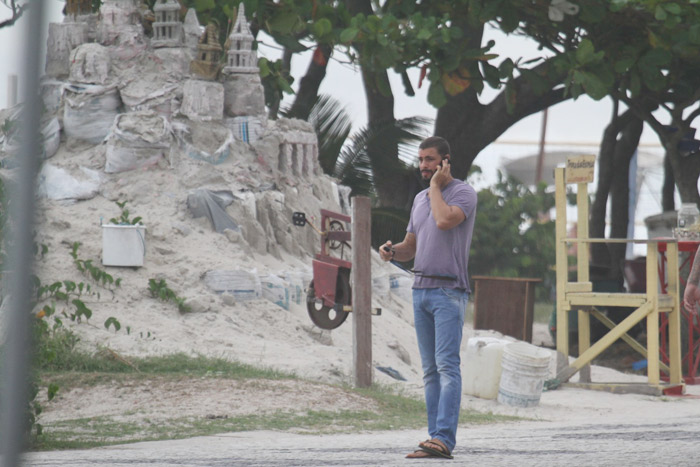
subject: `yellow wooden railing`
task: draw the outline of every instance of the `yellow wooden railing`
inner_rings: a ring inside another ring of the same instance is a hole
[[[607,383],[603,385],[593,385],[590,380],[590,363],[618,339],[622,339],[647,358],[647,393],[659,394],[670,386],[681,387],[682,392],[678,250],[678,243],[672,239],[655,240],[625,239],[597,239],[588,237],[588,183],[577,183],[577,238],[567,238],[566,188],[565,168],[556,168],[555,173],[556,233],[556,257],[557,331],[556,335],[557,361],[557,379],[566,383],[575,373],[580,373],[579,383],[594,388],[619,390],[623,383]],[[647,245],[646,272],[646,293],[610,293],[594,292],[589,277],[589,245],[593,243],[641,243]],[[669,313],[669,366],[661,364],[659,356],[659,313]],[[578,310],[578,339],[579,357],[569,363],[569,326],[568,319],[570,310]],[[636,310],[617,325],[600,313],[595,307],[632,307]],[[658,242],[667,243],[667,293],[660,294]],[[590,322],[591,314],[611,329],[595,343],[591,343]],[[576,261],[577,281],[569,281],[568,273],[567,248],[571,244],[578,244]],[[646,348],[627,334],[632,327],[646,318]],[[661,368],[669,375],[669,384],[661,384],[660,377]]]

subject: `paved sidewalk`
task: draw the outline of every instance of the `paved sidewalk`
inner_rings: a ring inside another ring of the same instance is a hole
[[[307,435],[267,431],[232,433],[179,440],[128,444],[85,450],[28,453],[25,457],[27,466],[143,466],[154,467],[177,466],[305,466],[391,466],[448,464],[491,467],[508,466],[604,466],[700,466],[700,385],[686,386],[686,397],[655,397],[632,394],[622,395],[572,388],[564,388],[543,393],[539,405],[527,408],[510,407],[494,401],[463,396],[462,407],[475,409],[483,413],[496,413],[521,417],[528,420],[473,426],[460,426],[454,461],[404,459],[405,455],[415,449],[418,442],[428,437],[425,430],[408,430],[330,435]]]
[[[449,465],[492,466],[689,466],[698,465],[697,454],[700,441],[700,419],[688,416],[669,419],[652,423],[617,423],[606,425],[536,421],[505,423],[460,429],[454,460]],[[27,464],[36,466],[147,466],[364,466],[433,465],[441,460],[408,460],[403,458],[418,441],[427,437],[423,431],[414,430],[403,431],[319,436],[257,431],[196,438],[183,440],[139,443],[87,450],[32,453],[27,455]]]

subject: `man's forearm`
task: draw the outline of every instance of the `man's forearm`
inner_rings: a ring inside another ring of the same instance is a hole
[[[700,277],[700,247],[696,252],[693,262],[693,265],[690,272],[688,277],[687,284],[699,285]]]
[[[405,242],[400,242],[400,243],[393,245],[394,254],[392,259],[402,262],[409,261],[415,257],[415,251]]]
[[[449,207],[442,197],[442,193],[439,187],[435,187],[431,186],[430,191],[430,199],[431,211],[436,222],[439,225],[444,222],[448,219],[450,211]]]

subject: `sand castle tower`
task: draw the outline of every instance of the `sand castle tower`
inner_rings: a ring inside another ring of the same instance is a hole
[[[201,37],[197,49],[197,58],[191,62],[190,71],[194,74],[203,79],[212,80],[216,80],[220,69],[220,61],[222,53],[222,48],[218,41],[218,28],[215,24],[211,23],[207,25],[204,33]]]
[[[82,15],[86,15],[92,12],[92,0],[66,0],[65,15],[74,18]]]
[[[247,142],[253,142],[263,133],[267,120],[265,115],[264,91],[260,78],[257,63],[257,55],[253,47],[255,39],[251,32],[245,16],[244,6],[241,2],[237,16],[236,21],[227,40],[227,63],[223,70],[225,95],[225,112],[227,119],[227,125],[231,128],[238,139]]]
[[[191,79],[185,82],[183,88],[183,98],[180,112],[192,120],[219,120],[223,118],[224,98],[224,88],[222,84],[216,81],[221,67],[220,61],[223,50],[218,41],[218,28],[215,24],[209,23],[201,37],[197,49],[197,58],[190,63],[190,71],[196,79]]]
[[[47,50],[45,66],[45,72],[47,76],[55,78],[61,78],[66,77],[69,73],[69,59],[71,51],[76,47],[89,41],[89,27],[87,22],[77,21],[77,14],[69,13],[67,8],[64,22],[60,23],[50,23],[48,32],[47,43]],[[71,11],[79,11],[76,6],[71,5]]]
[[[258,73],[259,71],[257,64],[257,55],[253,47],[254,37],[251,32],[245,16],[244,4],[241,2],[237,18],[227,42],[229,46],[227,61],[227,65],[223,71],[228,74],[237,73]]]
[[[100,20],[98,26],[97,37],[98,41],[104,45],[111,45],[143,43],[143,38],[144,34],[141,19],[140,0],[103,0],[100,10]]]
[[[180,4],[175,0],[158,0],[153,8],[155,17],[153,24],[153,32],[152,47],[179,47],[183,45],[184,36],[183,29],[183,25],[180,19]]]
[[[196,51],[199,40],[205,30],[200,24],[197,17],[196,12],[192,7],[186,13],[183,25],[185,46],[192,51],[192,56],[196,56]]]

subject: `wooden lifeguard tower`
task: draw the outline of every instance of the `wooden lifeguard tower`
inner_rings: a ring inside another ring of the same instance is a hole
[[[556,306],[557,330],[556,337],[557,359],[557,380],[568,385],[624,393],[628,392],[656,395],[676,393],[681,394],[684,390],[681,372],[680,302],[679,293],[678,245],[675,239],[607,239],[589,238],[589,228],[588,183],[592,182],[595,164],[595,156],[581,156],[568,159],[566,167],[555,168],[556,236]],[[610,293],[594,292],[589,276],[589,247],[590,243],[641,243],[647,245],[646,270],[646,293]],[[647,359],[647,383],[590,382],[590,362],[619,339],[622,339]],[[567,238],[566,184],[577,184],[577,238]],[[579,357],[569,363],[569,327],[568,318],[570,310],[578,310],[578,337]],[[662,364],[659,357],[659,313],[668,313],[668,347],[669,365]],[[636,310],[617,325],[599,311],[596,307],[631,307]],[[567,248],[568,244],[577,244],[576,268],[577,281],[569,281],[568,272]],[[590,321],[592,315],[610,329],[606,334],[595,343],[591,343]],[[661,294],[659,274],[660,267],[659,242],[666,245],[666,292]],[[626,332],[646,318],[646,347],[629,336]],[[566,383],[575,373],[580,373],[579,383]],[[660,373],[662,369],[668,376],[668,383],[661,382]]]

